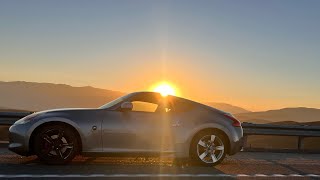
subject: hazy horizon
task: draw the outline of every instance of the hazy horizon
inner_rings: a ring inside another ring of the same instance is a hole
[[[320,108],[320,85],[315,78],[320,77],[320,35],[320,1],[279,1],[275,0],[265,1],[184,1],[178,0],[148,1],[144,0],[132,1],[123,0],[117,1],[18,1],[0,1],[0,81],[21,81],[66,84],[73,86],[88,86],[125,92],[148,90],[157,83],[166,81],[178,88],[180,96],[203,102],[221,102],[239,106],[254,111],[292,107],[305,107]]]
[[[249,109],[240,105],[236,104],[230,104],[225,102],[221,102],[212,100],[200,101],[194,99],[190,99],[196,101],[197,101],[201,103],[207,104],[207,105],[215,107],[215,105],[218,104],[224,105],[222,104],[234,106],[238,109],[238,108],[242,109],[243,107],[243,110],[248,111],[248,113],[253,112],[259,112],[285,109],[296,108],[312,108],[319,109],[320,111],[320,108],[315,107],[299,106],[286,106],[273,109],[263,109],[257,110]],[[118,93],[122,93],[124,95],[131,92],[126,92],[113,89],[108,89],[91,86],[75,86],[68,84],[61,83],[43,82],[39,82],[19,81],[1,81],[0,79],[0,84],[1,82],[4,83],[29,83],[34,84],[32,83],[43,84],[64,85],[69,86],[73,88],[84,88],[89,87],[91,88],[104,90],[111,91]],[[100,105],[101,105],[108,102],[109,101],[102,101]],[[1,106],[0,105],[0,109],[3,108],[7,108],[9,107]],[[59,92],[61,97],[65,96],[61,94],[63,92]],[[29,109],[19,109],[22,110],[31,110]],[[110,99],[110,101],[116,98],[118,97],[114,97],[113,99]],[[144,91],[152,91],[150,90],[141,90]],[[240,112],[243,113],[247,113],[245,112]],[[213,104],[210,103],[214,103],[214,105],[213,106]],[[219,107],[216,107],[217,108],[219,109]],[[89,94],[88,94],[89,96],[91,95]],[[90,94],[93,95],[95,94]]]

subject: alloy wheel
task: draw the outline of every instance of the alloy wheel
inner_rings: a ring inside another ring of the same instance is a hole
[[[42,139],[41,143],[42,151],[46,156],[53,158],[57,158],[65,160],[66,159],[72,154],[74,147],[74,145],[71,139],[66,136],[63,130],[53,129],[51,129],[42,134]]]
[[[203,162],[209,164],[215,163],[221,159],[223,157],[224,153],[224,144],[222,140],[217,136],[212,134],[213,135],[206,135],[204,136],[198,141],[197,146],[197,154],[199,159]]]

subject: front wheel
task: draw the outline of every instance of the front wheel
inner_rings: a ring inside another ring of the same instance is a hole
[[[60,124],[58,125],[48,125],[43,127],[39,130],[35,136],[34,143],[34,149],[35,153],[41,161],[47,164],[65,164],[71,161],[79,151],[79,144],[75,132],[70,128]]]
[[[191,145],[191,159],[200,164],[206,166],[214,166],[222,162],[226,155],[226,139],[221,133],[213,131],[205,131],[200,133],[195,136]]]

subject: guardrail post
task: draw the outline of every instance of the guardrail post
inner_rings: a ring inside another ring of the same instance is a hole
[[[303,144],[304,137],[300,136],[298,136],[298,151],[301,152],[303,151],[304,143]]]
[[[243,138],[243,148],[247,148],[247,135],[244,135]]]

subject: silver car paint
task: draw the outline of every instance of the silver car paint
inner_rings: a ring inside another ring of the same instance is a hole
[[[50,122],[62,122],[70,125],[76,129],[80,136],[82,144],[82,152],[154,152],[172,152],[178,157],[189,157],[189,149],[192,139],[196,133],[204,129],[211,128],[220,129],[228,136],[230,145],[233,146],[241,140],[243,133],[241,127],[233,127],[231,121],[223,116],[223,112],[215,109],[186,99],[178,98],[182,102],[191,103],[193,108],[186,112],[168,113],[127,112],[117,111],[111,108],[103,109],[64,109],[39,112],[32,120],[25,124],[14,124],[10,129],[10,140],[9,149],[23,155],[27,155],[31,154],[29,145],[32,132],[41,125]],[[154,94],[159,97],[161,94],[146,92],[139,92],[127,95],[123,98],[123,102],[137,95],[147,95]],[[234,154],[234,151],[229,154]]]

